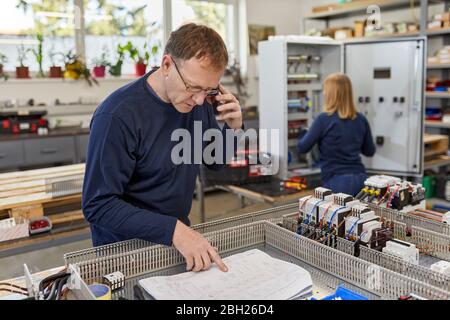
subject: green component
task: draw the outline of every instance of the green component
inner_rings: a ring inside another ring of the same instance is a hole
[[[426,191],[425,194],[425,198],[427,199],[435,197],[436,187],[436,176],[424,176],[423,181],[422,179],[422,184]]]

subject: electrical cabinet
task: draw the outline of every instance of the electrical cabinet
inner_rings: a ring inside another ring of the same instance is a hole
[[[260,129],[279,130],[277,145],[270,144],[270,150],[279,160],[279,178],[284,179],[296,174],[296,169],[312,166],[319,157],[312,154],[305,156],[297,155],[296,148],[299,132],[304,128],[308,128],[322,109],[323,102],[322,89],[323,80],[330,74],[336,72],[345,72],[352,81],[354,98],[358,111],[364,114],[369,122],[377,149],[375,156],[370,158],[362,157],[367,170],[371,172],[394,174],[404,176],[420,176],[423,171],[423,139],[424,81],[425,38],[419,37],[388,40],[342,42],[305,37],[289,38],[276,37],[270,40],[259,42],[259,71]]]

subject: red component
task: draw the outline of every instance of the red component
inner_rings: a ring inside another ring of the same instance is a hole
[[[3,119],[2,124],[3,129],[9,129],[10,125],[10,121],[8,120],[4,120]]]
[[[31,230],[41,229],[46,228],[50,225],[49,224],[47,220],[43,219],[44,220],[39,220],[33,221],[30,225]]]
[[[229,166],[233,168],[238,167],[244,167],[248,165],[248,161],[245,159],[241,160],[232,160],[229,165]]]
[[[20,133],[20,129],[18,125],[16,124],[14,124],[12,128],[12,132],[16,134],[16,133]]]
[[[37,132],[37,125],[34,123],[32,123],[31,126],[31,132]]]
[[[41,120],[40,118],[38,123],[40,127],[41,126],[42,128],[42,126],[46,126],[47,125],[47,121],[46,120],[41,118]]]

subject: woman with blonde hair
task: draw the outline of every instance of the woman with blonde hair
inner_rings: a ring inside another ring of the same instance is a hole
[[[360,154],[370,157],[375,154],[375,147],[368,121],[362,114],[357,112],[353,100],[352,86],[349,78],[341,73],[335,73],[330,75],[325,79],[323,88],[324,98],[324,111],[316,118],[311,127],[306,133],[302,132],[297,147],[299,153],[308,153],[317,143],[319,147],[322,185],[336,193],[341,192],[355,196],[361,189],[367,176],[364,166],[361,161]]]

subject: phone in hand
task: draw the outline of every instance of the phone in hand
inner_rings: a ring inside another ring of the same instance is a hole
[[[217,101],[215,97],[219,95],[221,93],[217,91],[218,92],[216,92],[212,94],[208,94],[207,97],[209,97],[211,102],[211,104],[213,108],[214,115],[219,115],[220,113],[217,109],[217,108],[219,105],[220,104],[219,101]]]

